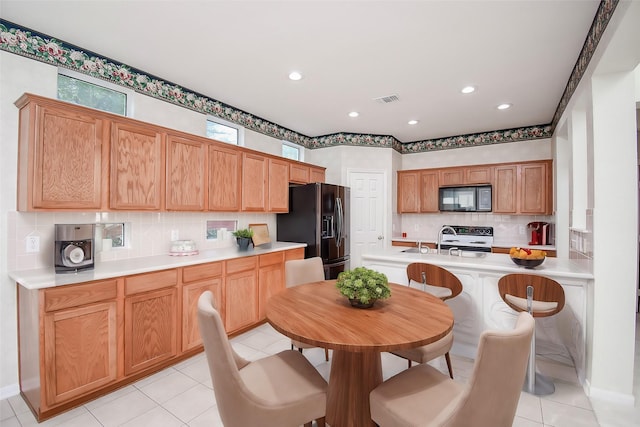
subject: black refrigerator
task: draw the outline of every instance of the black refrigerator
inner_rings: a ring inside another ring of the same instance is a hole
[[[277,241],[306,243],[305,258],[320,256],[323,261],[326,279],[335,279],[339,273],[349,269],[350,248],[349,243],[349,214],[350,192],[349,188],[336,185],[320,183],[315,183],[299,186],[292,186],[289,190],[289,213],[277,214]]]

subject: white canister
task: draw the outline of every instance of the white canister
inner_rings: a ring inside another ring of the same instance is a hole
[[[112,239],[102,239],[102,251],[109,251],[112,249],[112,245],[113,245]]]

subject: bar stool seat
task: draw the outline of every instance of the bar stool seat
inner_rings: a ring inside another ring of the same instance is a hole
[[[539,275],[515,273],[503,276],[498,283],[498,288],[501,298],[509,307],[518,312],[527,312],[534,317],[547,317],[555,315],[563,309],[565,302],[565,295],[562,286],[556,281],[547,277]],[[548,378],[536,372],[535,365],[535,331],[531,344],[531,348],[526,380],[524,386],[524,391],[538,396],[551,394],[556,390],[553,382]]]

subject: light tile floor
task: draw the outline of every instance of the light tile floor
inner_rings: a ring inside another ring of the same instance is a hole
[[[91,427],[98,426],[211,427],[222,426],[215,401],[205,355],[200,354],[128,386],[43,422],[39,426]],[[539,363],[540,371],[555,376],[556,392],[542,398],[522,392],[513,427],[623,427],[640,426],[640,403],[634,407],[617,406],[607,402],[597,402],[589,399],[577,381],[573,368],[545,363]],[[238,353],[250,361],[290,348],[290,341],[267,324],[232,339],[233,346]],[[0,402],[0,427],[29,426],[39,425],[21,397],[15,396]],[[383,375],[385,379],[405,369],[407,361],[383,352]],[[471,374],[473,361],[465,358],[452,356],[454,372],[457,381],[466,382]],[[308,349],[303,352],[326,379],[329,375],[330,362],[325,362],[323,349]],[[635,394],[639,398],[640,366],[640,351],[636,351]],[[431,363],[446,374],[446,365],[442,357]],[[640,333],[637,332],[636,349],[640,348]]]

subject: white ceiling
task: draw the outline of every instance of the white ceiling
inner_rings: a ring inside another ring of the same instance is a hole
[[[340,132],[366,133],[393,136],[405,142],[550,123],[598,7],[598,0],[408,1],[174,1],[64,1],[0,0],[0,17],[128,65],[311,137]],[[381,104],[372,99],[396,94],[400,102]],[[477,85],[477,92],[464,96],[459,91],[465,85]],[[305,76],[295,83],[286,77],[294,69]],[[514,104],[510,110],[500,111],[495,107],[502,102]],[[354,109],[361,115],[354,119],[347,116]],[[407,125],[409,119],[420,120],[416,126]]]

